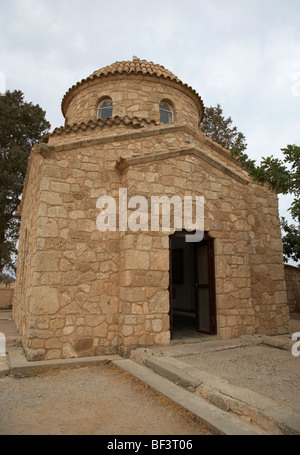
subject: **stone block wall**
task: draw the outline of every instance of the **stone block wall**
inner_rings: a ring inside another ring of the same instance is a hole
[[[249,234],[251,237],[251,244],[253,251],[250,257],[251,282],[253,305],[255,312],[255,323],[257,333],[261,333],[270,335],[274,335],[287,332],[287,326],[289,318],[288,308],[286,305],[287,301],[283,262],[283,254],[277,197],[270,191],[260,185],[252,184],[252,195],[255,205],[251,211],[251,220],[252,226]]]
[[[12,288],[0,287],[0,311],[3,310],[7,310],[12,308],[13,298],[14,293],[14,289]]]
[[[286,284],[287,294],[287,300],[290,312],[300,312],[300,268],[285,264],[284,267]]]
[[[18,329],[23,334],[23,345],[29,359],[70,357],[118,352],[137,345],[168,344],[170,340],[169,299],[169,235],[174,232],[174,225],[170,232],[118,232],[102,232],[97,229],[96,222],[99,211],[96,206],[100,196],[109,194],[118,200],[119,188],[127,188],[128,196],[141,195],[150,200],[151,195],[178,195],[183,199],[184,195],[205,195],[205,229],[215,241],[215,270],[217,317],[217,332],[224,339],[252,333],[283,333],[287,330],[288,316],[282,260],[282,248],[278,240],[279,223],[277,209],[277,196],[266,188],[253,184],[234,161],[230,160],[222,149],[220,154],[200,132],[191,138],[191,130],[185,126],[156,127],[135,131],[130,127],[109,127],[110,136],[99,137],[96,132],[87,139],[82,139],[80,133],[61,138],[54,135],[47,147],[35,148],[32,154],[25,200],[22,209],[21,245],[16,288],[14,316]],[[262,212],[268,222],[262,222]]]
[[[135,71],[100,71],[70,89],[63,99],[62,107],[67,126],[55,129],[48,137],[48,143],[37,144],[32,150],[22,199],[20,242],[13,314],[28,359],[51,359],[124,352],[135,346],[170,343],[169,266],[169,238],[177,226],[171,225],[170,231],[150,232],[151,214],[148,207],[148,230],[126,230],[102,231],[97,228],[97,220],[101,211],[97,202],[101,196],[110,196],[118,203],[120,188],[126,188],[128,200],[133,196],[144,196],[149,203],[152,196],[205,196],[205,230],[214,241],[217,333],[224,339],[255,333],[275,334],[287,332],[289,319],[283,266],[277,195],[264,186],[255,184],[227,151],[200,132],[199,125],[203,115],[203,102],[196,92],[163,69],[149,64],[142,75],[136,60],[129,65]],[[97,107],[100,100],[108,96],[113,100],[113,119],[97,120]],[[166,99],[174,108],[173,124],[160,124],[159,103]]]
[[[279,225],[277,209],[277,197],[266,188],[259,187],[239,178],[239,174],[232,176],[226,175],[223,170],[213,166],[192,154],[185,156],[173,156],[170,151],[169,159],[165,153],[165,159],[152,164],[140,158],[140,164],[129,166],[124,176],[124,181],[133,195],[138,190],[140,194],[164,194],[170,197],[174,195],[205,195],[205,229],[215,241],[215,272],[217,307],[217,332],[223,338],[231,338],[245,334],[262,333],[283,333],[287,332],[288,315],[282,261],[282,247],[278,241]],[[160,252],[162,267],[161,271],[168,272],[168,245],[165,241],[166,248]],[[261,200],[265,206],[268,217],[268,225],[254,219],[262,211]],[[159,283],[158,292],[165,292],[164,309],[168,310],[168,279],[163,289]],[[257,257],[260,253],[265,255],[259,259],[265,265],[261,266]],[[257,190],[261,193],[262,200],[255,198]],[[199,140],[198,146],[204,149]],[[255,289],[256,283],[260,290]],[[158,238],[162,235],[156,232]]]
[[[113,78],[103,81],[100,85],[96,82],[90,82],[88,86],[83,86],[76,89],[68,105],[66,112],[66,122],[71,125],[75,123],[87,122],[92,121],[97,119],[97,108],[101,98],[110,97],[113,102],[113,116],[125,117],[124,116],[152,119],[159,123],[160,119],[159,108],[159,103],[163,100],[169,101],[174,109],[174,123],[186,123],[195,128],[199,128],[200,115],[199,108],[195,102],[196,99],[190,91],[185,89],[174,82],[164,80],[159,84],[149,76],[129,75],[113,76]]]
[[[22,208],[25,215],[22,220],[19,239],[18,263],[17,268],[17,276],[15,286],[13,309],[13,316],[17,329],[22,336],[26,347],[28,341],[30,328],[32,324],[32,317],[29,311],[29,302],[33,295],[36,284],[34,273],[34,268],[35,255],[39,248],[40,242],[37,237],[37,231],[41,222],[39,219],[40,209],[39,205],[42,189],[41,180],[42,182],[42,174],[44,167],[44,158],[38,151],[40,146],[34,146],[30,156],[27,173],[24,185],[23,194],[27,194],[27,197],[22,199]]]

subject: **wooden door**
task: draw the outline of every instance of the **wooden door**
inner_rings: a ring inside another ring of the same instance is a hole
[[[214,267],[214,255],[213,240],[207,237],[201,243],[195,243],[195,283],[196,315],[196,321],[197,331],[209,334],[216,334],[216,315],[215,292]]]

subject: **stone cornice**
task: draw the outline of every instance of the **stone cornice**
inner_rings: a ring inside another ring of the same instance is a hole
[[[106,126],[110,127],[114,125],[123,124],[132,128],[136,131],[129,131],[122,133],[117,133],[110,135],[98,137],[88,136],[85,138],[60,144],[52,145],[48,145],[48,156],[50,157],[50,150],[57,152],[71,150],[74,148],[98,145],[135,139],[139,139],[172,133],[183,132],[187,133],[190,137],[185,141],[192,144],[188,149],[195,148],[193,145],[194,140],[198,140],[205,146],[211,149],[216,153],[225,158],[227,162],[236,168],[235,174],[238,175],[241,171],[245,175],[240,177],[248,182],[246,173],[242,169],[236,158],[233,157],[230,152],[200,131],[197,131],[185,124],[178,124],[164,125],[148,120],[135,117],[131,118],[127,117],[121,118],[117,116],[112,119],[108,119],[104,121],[100,120],[96,122],[90,122],[87,124],[74,125],[70,128],[64,127],[55,130],[51,135],[59,135],[64,134],[65,139],[71,132],[91,130],[97,127],[102,128]],[[44,157],[46,153],[43,147],[40,152]],[[216,158],[211,157],[212,161],[219,162]],[[227,168],[223,163],[219,164]],[[209,157],[209,154],[205,154]],[[142,154],[137,156],[143,156]]]
[[[48,144],[48,146],[51,150],[59,152],[69,150],[78,147],[92,146],[102,144],[125,141],[133,139],[137,139],[156,136],[161,135],[168,133],[172,133],[184,131],[190,132],[186,129],[186,125],[181,124],[169,126],[159,126],[162,124],[158,124],[158,126],[150,128],[143,128],[133,131],[127,131],[123,133],[116,133],[105,136],[88,136],[82,139],[72,140],[68,142],[65,141],[59,144]]]
[[[57,151],[69,149],[75,147],[80,147],[99,144],[138,138],[143,137],[151,137],[157,135],[165,134],[169,132],[178,132],[182,131],[190,134],[192,140],[193,138],[198,139],[206,145],[239,167],[237,160],[233,157],[229,151],[200,131],[197,131],[185,124],[173,124],[166,126],[152,120],[142,119],[135,117],[131,118],[127,116],[122,118],[116,116],[112,119],[92,121],[86,123],[82,122],[81,124],[68,125],[65,127],[56,128],[49,136],[49,138],[62,135],[67,136],[72,133],[83,131],[92,131],[103,128],[123,124],[136,130],[137,131],[114,134],[100,137],[88,137],[81,139],[51,146],[49,146]],[[144,128],[148,126],[152,128]]]
[[[182,148],[175,150],[164,151],[142,156],[123,158],[122,157],[117,161],[116,165],[117,169],[123,172],[129,167],[136,165],[152,163],[156,161],[170,159],[178,156],[193,155],[203,160],[212,166],[218,169],[225,174],[233,178],[239,182],[245,185],[249,184],[251,180],[245,177],[243,177],[236,172],[214,158],[199,148],[192,146],[193,147]]]

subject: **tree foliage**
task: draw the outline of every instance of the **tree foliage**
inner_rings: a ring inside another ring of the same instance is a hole
[[[284,256],[284,260],[292,259],[297,262],[300,261],[300,146],[292,145],[287,145],[287,147],[282,149],[284,160],[272,157],[264,158],[253,174],[254,179],[262,183],[266,183],[274,190],[283,194],[290,194],[293,200],[289,209],[295,224],[288,224],[287,220],[283,217],[281,219],[281,226],[284,234],[282,240],[283,240]]]
[[[10,284],[14,282],[14,278],[10,275],[5,273],[0,273],[0,283],[3,283],[7,286],[5,287],[10,287]]]
[[[210,137],[225,148],[229,150],[235,150],[237,154],[238,152],[241,153],[247,148],[246,139],[243,133],[239,132],[235,126],[232,126],[232,121],[231,117],[225,118],[223,115],[223,111],[220,105],[218,104],[214,107],[205,108],[204,117],[201,125],[201,129],[206,135]]]
[[[282,240],[283,242],[284,254],[284,258],[286,262],[290,259],[294,260],[297,263],[300,259],[300,236],[299,225],[297,226],[293,224],[289,225],[283,216],[281,219],[281,226],[284,233]]]
[[[15,267],[16,246],[19,232],[19,220],[16,216],[15,213],[20,203],[30,150],[35,143],[39,142],[45,133],[49,130],[50,126],[49,122],[45,118],[45,113],[39,106],[24,101],[24,95],[19,89],[12,92],[8,91],[0,97],[0,172],[1,176],[0,187],[0,273],[5,269],[13,271]]]

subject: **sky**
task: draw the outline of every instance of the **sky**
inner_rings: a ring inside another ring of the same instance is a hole
[[[231,117],[234,125],[246,136],[248,157],[258,161],[267,156],[283,157],[281,150],[288,144],[300,144],[300,0],[90,0],[0,0],[0,92],[18,89],[24,93],[26,101],[38,104],[44,109],[53,129],[65,123],[61,111],[61,100],[69,88],[98,69],[118,61],[131,60],[134,55],[164,66],[197,91],[207,107],[220,104],[226,117]],[[290,219],[286,211],[291,201],[291,196],[279,197],[280,213]]]

